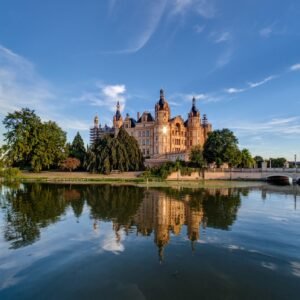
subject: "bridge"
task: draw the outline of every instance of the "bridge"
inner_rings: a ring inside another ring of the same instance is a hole
[[[267,181],[271,177],[275,177],[273,176],[284,178],[288,181],[295,182],[300,179],[300,169],[283,169],[279,168],[267,169],[248,169],[244,168],[224,169],[214,168],[216,169],[208,169],[201,173],[200,175],[199,172],[192,172],[191,175],[182,175],[175,172],[168,177],[169,180],[187,180],[204,179],[211,180],[215,179],[230,180],[256,180]]]
[[[249,179],[264,180],[266,181],[270,179],[279,180],[279,179],[288,181],[293,182],[297,182],[300,178],[300,169],[291,168],[287,169],[288,168],[256,169],[246,169],[237,168],[233,169],[229,169],[223,170],[224,172],[227,176],[225,177],[228,177],[228,172],[229,174],[229,179]]]

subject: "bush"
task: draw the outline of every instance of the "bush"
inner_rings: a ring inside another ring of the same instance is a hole
[[[6,179],[13,179],[19,176],[20,175],[20,171],[19,168],[7,168],[0,171],[0,177],[2,177]]]
[[[76,169],[80,166],[80,160],[76,158],[70,157],[68,158],[62,162],[60,166],[61,166],[61,169],[70,171],[70,172]]]

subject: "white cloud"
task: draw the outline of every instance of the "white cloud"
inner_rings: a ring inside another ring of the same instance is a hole
[[[0,113],[5,114],[8,112],[19,109],[23,107],[28,107],[32,109],[38,109],[41,111],[46,112],[49,108],[51,102],[55,97],[50,84],[41,78],[36,71],[34,65],[24,58],[10,50],[0,45]]]
[[[221,68],[228,64],[231,60],[232,56],[233,53],[231,48],[226,49],[228,50],[223,51],[221,55],[219,57],[216,62],[216,64],[215,68]]]
[[[272,35],[273,30],[271,26],[263,28],[259,31],[260,36],[266,38],[270,37],[271,33]]]
[[[200,26],[202,25],[195,25],[194,28],[195,32],[199,34],[203,32],[205,28],[205,26],[204,25]]]
[[[126,86],[123,84],[109,85],[105,85],[101,83],[100,83],[96,85],[96,89],[98,89],[94,92],[85,92],[79,99],[79,100],[88,102],[89,103],[93,106],[103,107],[107,108],[111,111],[115,111],[116,109],[116,105],[118,101],[120,102],[121,110],[122,111],[124,110],[126,102]]]
[[[299,64],[295,64],[290,67],[290,71],[299,71],[300,69],[300,62]]]
[[[212,0],[176,0],[173,2],[173,13],[176,14],[184,14],[191,11],[196,13],[202,17],[207,19],[215,17],[216,11],[214,4]]]
[[[300,123],[299,121],[300,117],[296,116],[295,117],[281,118],[274,118],[265,122],[255,122],[257,123],[250,122],[248,123],[242,122],[239,124],[231,124],[230,127],[238,131],[242,134],[250,135],[251,134],[255,135],[260,134],[277,134],[285,137],[291,135],[300,134]]]
[[[276,78],[278,76],[273,75],[271,76],[269,76],[262,80],[263,81],[255,82],[249,82],[248,84],[250,88],[254,88],[262,85]]]
[[[166,8],[167,0],[159,0],[154,3],[148,2],[152,5],[147,6],[145,10],[145,16],[143,20],[143,24],[137,26],[138,32],[133,38],[129,39],[130,46],[124,49],[115,51],[108,51],[104,53],[117,54],[128,54],[135,53],[139,51],[146,46],[146,45],[156,31],[159,24]],[[116,4],[113,0],[113,6],[116,6]]]
[[[230,94],[240,93],[246,90],[244,89],[233,88],[229,88],[224,91]]]
[[[227,31],[228,32],[223,32],[219,34],[213,34],[213,35],[215,38],[214,42],[216,43],[220,43],[229,41],[231,38],[231,33]]]

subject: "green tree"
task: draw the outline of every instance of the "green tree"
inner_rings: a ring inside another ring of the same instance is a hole
[[[283,168],[285,165],[287,161],[285,158],[281,157],[277,158],[271,158],[271,164],[272,168]],[[268,167],[270,164],[270,162],[268,162]]]
[[[189,158],[192,163],[196,166],[200,168],[203,168],[205,164],[205,161],[203,155],[202,147],[200,145],[196,145],[191,148],[190,156]]]
[[[97,141],[92,147],[88,149],[84,165],[89,172],[109,174],[112,170],[127,171],[132,171],[141,170],[143,167],[143,157],[139,148],[137,141],[133,137],[129,136],[127,132],[122,128],[121,128],[117,137],[107,135]]]
[[[224,129],[220,130],[216,130],[208,134],[208,138],[204,145],[203,153],[204,157],[208,163],[216,163],[218,167],[224,163],[229,163],[234,160],[234,156],[236,155],[238,148],[238,140],[233,133],[233,132],[228,129]]]
[[[84,142],[79,132],[78,131],[76,135],[74,138],[72,143],[69,147],[69,156],[72,157],[76,158],[80,161],[81,165],[83,165],[85,156],[86,154],[86,150],[84,144]]]
[[[43,169],[53,167],[57,167],[60,161],[65,158],[66,152],[65,146],[66,140],[66,135],[56,123],[51,121],[42,123],[40,118],[36,115],[34,111],[24,107],[21,111],[16,111],[7,115],[3,122],[7,131],[4,135],[6,144],[6,159],[10,165],[22,168],[27,168],[36,171],[40,171]]]
[[[253,168],[255,164],[255,160],[253,159],[249,150],[247,149],[243,149],[241,152],[241,161],[239,165],[240,167],[245,168]]]
[[[260,156],[256,156],[253,158],[255,162],[257,168],[261,168],[262,166],[263,161],[264,163],[264,159]]]

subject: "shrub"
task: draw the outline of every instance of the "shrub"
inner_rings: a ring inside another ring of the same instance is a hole
[[[20,171],[19,168],[7,168],[0,171],[0,177],[2,177],[6,179],[13,179],[19,176],[20,175]]]

